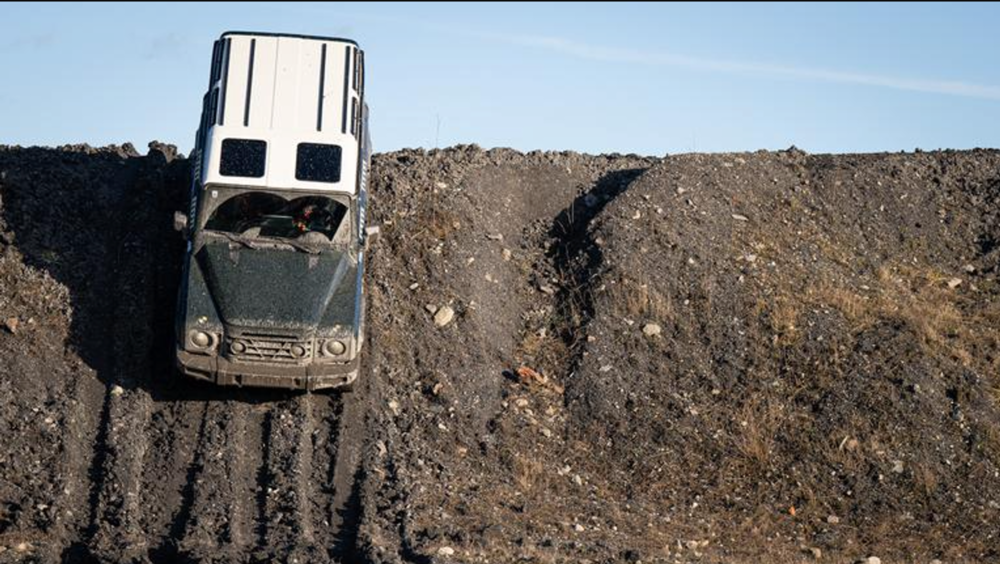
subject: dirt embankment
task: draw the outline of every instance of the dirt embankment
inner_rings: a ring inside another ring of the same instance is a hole
[[[178,379],[171,366],[172,314],[183,246],[170,229],[171,211],[185,207],[188,166],[170,147],[153,145],[144,157],[129,147],[0,148],[0,428],[0,561],[554,562],[849,561],[875,555],[884,561],[987,561],[1000,558],[1000,408],[1000,284],[1000,152],[989,151],[829,156],[787,152],[652,158],[483,150],[473,147],[381,154],[374,159],[371,213],[383,234],[369,254],[366,370],[355,392],[344,396],[222,390]],[[447,325],[434,323],[442,308],[454,313]]]

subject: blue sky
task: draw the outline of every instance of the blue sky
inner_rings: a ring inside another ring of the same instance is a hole
[[[0,4],[0,144],[134,143],[140,148],[153,138],[177,144],[186,153],[191,146],[207,76],[213,38],[228,29],[279,31],[352,37],[365,49],[373,136],[377,150],[476,143],[482,146],[653,154],[786,148],[792,144],[810,152],[857,152],[1000,146],[1000,5],[996,4],[373,4],[136,4]]]

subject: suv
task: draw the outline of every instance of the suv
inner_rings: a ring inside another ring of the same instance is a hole
[[[176,359],[180,370],[188,376],[225,385],[315,389],[348,386],[357,379],[364,334],[363,270],[366,241],[365,211],[371,149],[364,92],[364,55],[353,40],[284,34],[226,32],[214,44],[210,78],[191,160],[193,168],[189,211],[175,213],[174,224],[188,242],[177,308]]]

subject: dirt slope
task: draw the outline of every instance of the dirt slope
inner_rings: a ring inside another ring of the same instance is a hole
[[[1000,558],[1000,442],[997,375],[1000,364],[1000,207],[1000,153],[991,151],[829,156],[790,152],[648,158],[456,148],[440,151],[404,151],[376,156],[371,212],[383,235],[369,255],[369,332],[364,375],[354,394],[310,395],[213,388],[178,379],[171,367],[171,324],[182,246],[169,227],[170,213],[185,206],[188,166],[171,147],[155,145],[142,157],[131,147],[0,148],[0,437],[0,561],[215,562],[500,562],[849,561],[875,554],[885,561],[988,561]],[[432,312],[451,307],[454,320],[438,328]]]

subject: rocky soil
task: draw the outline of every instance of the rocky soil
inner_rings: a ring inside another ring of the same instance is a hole
[[[170,226],[172,210],[185,208],[189,164],[172,147],[153,143],[144,156],[131,147],[0,148],[0,511],[0,562],[823,562],[987,562],[1000,560],[1000,151],[813,156],[799,151],[657,157],[482,150],[474,146],[381,154],[374,157],[371,218],[383,228],[369,254],[367,339],[363,374],[352,393],[312,394],[223,389],[181,379],[172,368],[172,317],[184,246]]]

